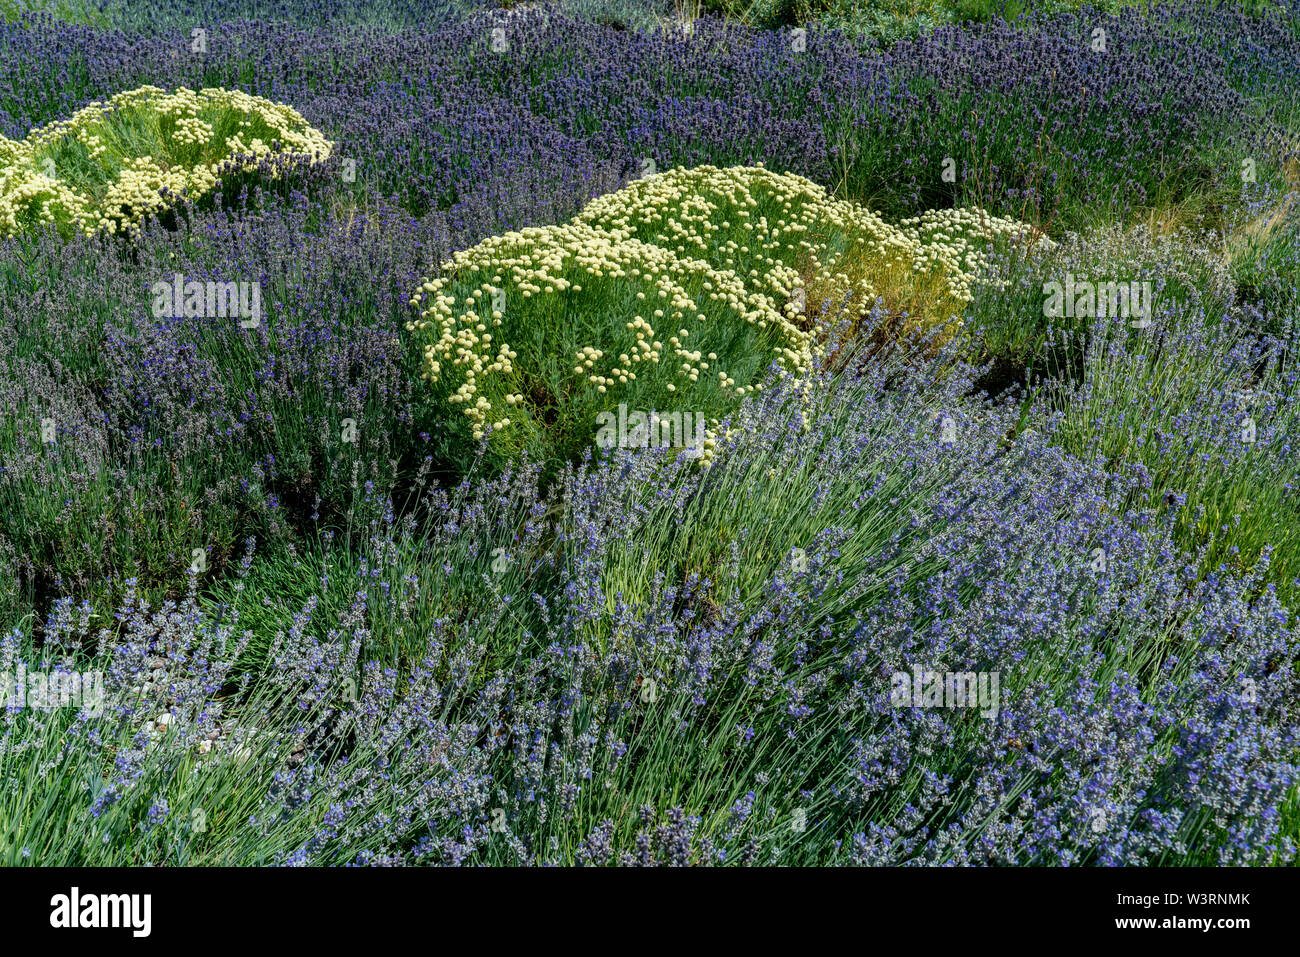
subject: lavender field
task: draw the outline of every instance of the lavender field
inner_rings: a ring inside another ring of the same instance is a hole
[[[1296,862],[1300,816],[1300,7],[1285,2],[1047,3],[1032,13],[997,2],[680,4],[650,0],[569,0],[504,9],[465,0],[0,1],[0,865],[419,865],[1286,865]]]

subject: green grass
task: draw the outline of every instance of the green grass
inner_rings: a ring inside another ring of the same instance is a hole
[[[699,12],[718,14],[760,27],[788,26],[821,23],[886,44],[925,32],[937,26],[1003,20],[1013,23],[1030,15],[1047,15],[1088,8],[1112,14],[1126,8],[1144,9],[1155,5],[1156,0],[698,0]],[[1252,16],[1275,12],[1287,12],[1292,8],[1283,0],[1233,0],[1244,12]]]
[[[108,19],[100,9],[98,5],[90,0],[0,0],[0,17],[11,22],[18,20],[25,14],[44,13],[68,22],[101,27],[107,25]]]

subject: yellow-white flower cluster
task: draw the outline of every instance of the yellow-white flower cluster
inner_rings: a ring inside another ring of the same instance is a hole
[[[994,216],[977,207],[941,209],[927,211],[920,216],[902,220],[898,226],[920,244],[921,255],[916,264],[917,268],[942,268],[951,286],[953,298],[962,303],[972,300],[972,283],[979,275],[985,263],[984,244],[1004,238],[1020,243],[1033,241],[1041,250],[1056,245],[1050,238],[1033,232],[1032,227],[1012,219]]]
[[[407,329],[426,332],[424,379],[455,386],[448,399],[467,416],[475,440],[511,424],[486,396],[506,394],[508,407],[523,401],[509,378],[516,352],[493,336],[503,317],[491,304],[503,295],[514,302],[581,291],[583,282],[623,280],[634,293],[634,313],[624,326],[634,340],[616,355],[603,352],[611,343],[587,344],[568,357],[567,365],[601,394],[633,382],[648,367],[663,364],[669,372],[668,393],[706,380],[739,398],[762,387],[739,384],[713,353],[691,348],[692,328],[706,322],[741,322],[756,325],[781,368],[798,378],[810,368],[817,354],[816,336],[798,308],[799,291],[812,283],[872,303],[877,293],[858,265],[866,259],[945,277],[953,299],[967,301],[979,263],[978,243],[1001,235],[1023,236],[1024,225],[975,211],[936,211],[893,227],[865,208],[832,199],[813,181],[756,167],[718,168],[707,166],[653,175],[593,201],[570,223],[506,233],[457,254],[442,264],[442,277],[425,282],[410,302],[422,311]]]
[[[255,167],[260,159],[273,153],[268,141],[278,142],[278,154],[299,162],[315,164],[328,158],[333,145],[293,108],[236,90],[180,88],[171,93],[146,85],[89,105],[69,118],[32,131],[24,140],[0,142],[0,236],[17,233],[28,216],[38,222],[63,222],[83,232],[134,232],[146,216],[163,208],[167,202],[161,191],[199,196],[213,189],[223,175]],[[117,160],[121,171],[105,184],[78,189],[76,166],[89,161],[105,164],[109,156]],[[71,158],[72,171],[65,177],[58,173],[61,158]],[[142,142],[152,143],[152,155],[132,155]],[[197,152],[203,157],[191,163],[177,158]],[[217,130],[235,130],[218,143]]]
[[[585,347],[572,356],[573,370],[601,392],[636,380],[639,367],[659,365],[670,354],[682,381],[694,382],[710,368],[701,355],[685,346],[690,333],[685,324],[707,322],[704,299],[714,304],[707,310],[770,331],[776,360],[793,374],[807,370],[812,358],[812,336],[783,316],[771,296],[751,289],[733,272],[715,269],[701,260],[679,257],[668,250],[577,221],[559,225],[526,229],[491,238],[443,263],[444,277],[424,283],[410,302],[423,308],[419,320],[408,324],[408,330],[431,330],[431,341],[425,345],[425,378],[432,381],[454,374],[458,385],[450,400],[464,409],[475,439],[509,424],[509,419],[496,419],[493,404],[482,395],[484,382],[494,373],[509,377],[516,354],[508,343],[495,341],[491,330],[502,325],[501,316],[487,313],[495,290],[509,278],[510,294],[525,298],[581,292],[582,286],[566,276],[581,274],[596,279],[628,279],[636,285],[639,312],[626,323],[635,345],[615,357],[594,346]],[[451,284],[473,275],[488,277],[459,302],[446,291]],[[725,370],[713,370],[720,384],[743,394],[750,387],[738,387]]]
[[[1030,227],[1015,220],[994,216],[980,209],[933,210],[893,226],[865,207],[831,198],[819,184],[794,174],[778,174],[763,167],[703,167],[675,169],[636,181],[623,190],[595,199],[578,218],[622,236],[634,236],[686,255],[696,254],[741,273],[743,279],[783,299],[806,283],[853,294],[858,301],[872,302],[876,293],[866,276],[849,277],[859,269],[846,266],[846,261],[906,266],[918,273],[943,275],[951,296],[958,304],[971,301],[971,285],[983,262],[983,245],[1002,236],[1018,241],[1029,237]],[[800,250],[800,269],[780,255],[794,246]],[[759,206],[780,208],[773,214],[756,213]],[[743,242],[730,238],[739,231]]]

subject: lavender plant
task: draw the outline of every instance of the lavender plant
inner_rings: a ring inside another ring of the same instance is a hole
[[[435,490],[423,535],[413,537],[389,516],[373,527],[349,602],[293,601],[259,618],[268,666],[253,672],[236,667],[258,636],[235,603],[188,600],[153,611],[133,596],[118,614],[125,633],[97,651],[116,704],[99,717],[8,713],[6,761],[90,782],[87,790],[62,788],[59,815],[36,814],[30,792],[9,784],[9,846],[49,862],[458,863],[1162,862],[1197,854],[1232,863],[1289,858],[1277,811],[1294,779],[1294,669],[1275,666],[1294,638],[1272,591],[1224,570],[1200,582],[1152,512],[1111,510],[1112,496],[1144,480],[1112,475],[1055,450],[1044,434],[1006,440],[1017,409],[963,399],[971,378],[886,384],[898,365],[820,387],[812,407],[778,389],[745,410],[715,468],[703,474],[654,452],[621,451],[572,471],[550,516],[528,470],[449,497]],[[996,670],[1002,677],[999,714],[896,705],[889,674],[913,669]],[[46,627],[46,648],[77,656],[94,613],[62,602]],[[725,504],[740,484],[765,511],[736,524]],[[503,566],[483,568],[486,545],[513,537]],[[960,419],[957,444],[934,434],[938,411]],[[382,664],[373,626],[386,619],[392,660]],[[306,560],[278,574],[315,583],[318,567]],[[638,559],[648,539],[663,558],[651,568]],[[34,649],[16,632],[7,663]]]

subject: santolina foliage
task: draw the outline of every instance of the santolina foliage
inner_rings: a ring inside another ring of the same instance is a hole
[[[213,190],[224,178],[243,171],[324,162],[332,145],[290,107],[239,91],[209,88],[197,92],[183,87],[171,93],[147,85],[87,106],[68,119],[34,130],[21,142],[0,139],[0,236],[50,222],[62,232],[134,232],[143,219],[169,206],[169,197],[188,195],[197,198]]]

